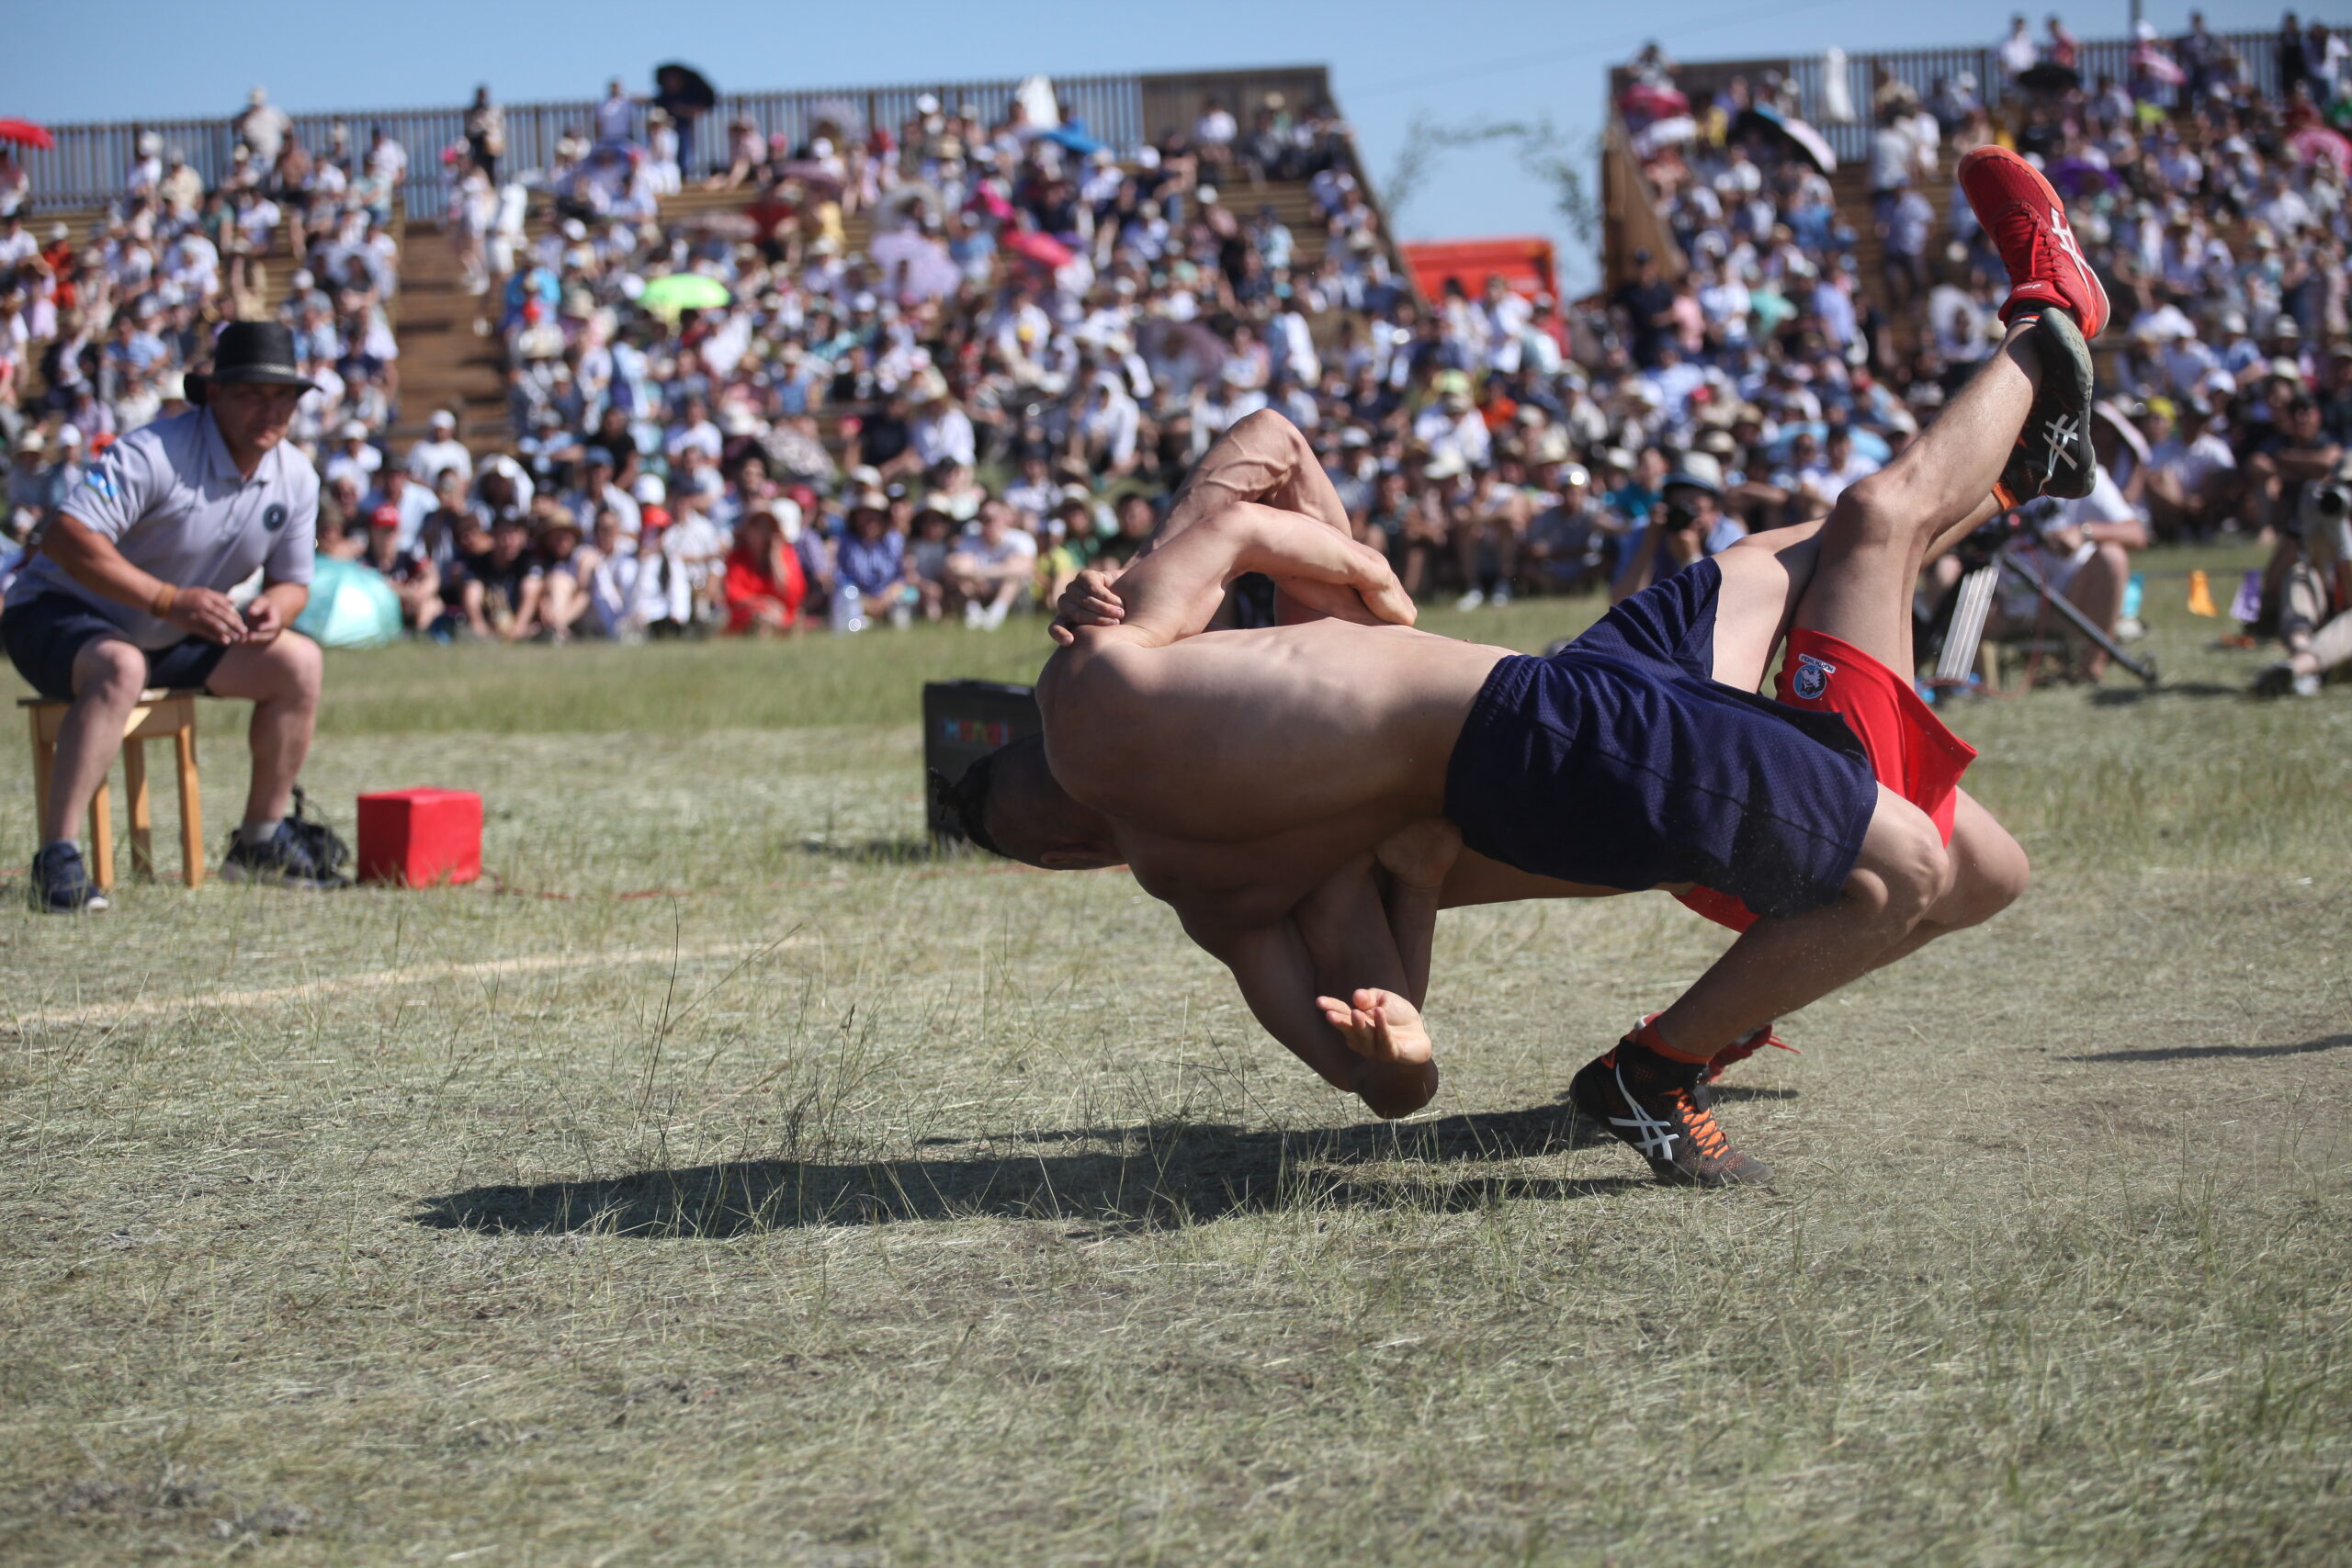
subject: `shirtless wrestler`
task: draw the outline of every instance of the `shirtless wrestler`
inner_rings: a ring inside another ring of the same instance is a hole
[[[1031,863],[1060,869],[1125,863],[1234,975],[1260,1021],[1319,1073],[1385,1116],[1409,1112],[1435,1092],[1434,1059],[1418,1012],[1439,905],[1667,887],[1743,934],[1678,1001],[1577,1074],[1570,1091],[1580,1111],[1643,1153],[1661,1178],[1712,1185],[1767,1177],[1714,1123],[1702,1078],[1711,1057],[1758,1027],[1946,931],[1987,919],[2023,887],[2025,859],[2014,841],[1955,786],[1972,753],[1910,692],[1910,593],[1922,560],[2015,499],[2087,487],[2088,353],[2076,321],[2103,325],[2105,307],[2038,175],[2012,156],[1973,154],[1962,180],[2012,267],[2011,328],[2002,350],[1898,462],[1849,491],[1823,525],[1753,538],[1627,601],[1559,656],[1537,660],[1410,631],[1411,609],[1380,557],[1346,538],[1311,491],[1311,462],[1268,473],[1267,505],[1188,485],[1180,530],[1121,577],[1096,623],[1072,629],[1038,684],[1046,735],[989,758],[956,789],[954,802],[978,842]],[[1253,570],[1271,574],[1304,610],[1354,613],[1262,630],[1203,633],[1232,578]],[[1777,704],[1753,694],[1784,633],[1790,642]]]

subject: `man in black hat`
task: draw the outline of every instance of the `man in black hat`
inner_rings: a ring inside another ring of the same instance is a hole
[[[107,901],[90,886],[74,834],[119,746],[128,716],[146,687],[202,687],[215,695],[252,700],[252,777],[244,815],[221,866],[223,878],[323,888],[342,882],[283,821],[291,791],[311,739],[322,667],[317,645],[288,629],[308,601],[320,483],[310,460],[283,443],[300,396],[312,387],[298,367],[290,329],[278,322],[234,322],[220,333],[209,370],[186,377],[191,409],[118,440],[66,500],[41,538],[39,555],[8,590],[0,637],[19,673],[44,696],[73,702],[62,727],[29,890],[34,908],[62,914],[105,908]],[[258,569],[265,586],[241,609],[227,593]]]

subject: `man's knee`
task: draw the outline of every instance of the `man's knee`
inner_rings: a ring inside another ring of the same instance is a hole
[[[259,650],[266,694],[260,700],[288,702],[305,706],[315,705],[322,687],[323,658],[318,643],[291,630],[280,633],[266,648]]]
[[[1950,930],[1983,923],[2010,906],[2028,889],[2031,875],[2029,857],[2015,839],[1986,816],[1955,835],[1951,850],[1956,875],[1951,892],[1931,913],[1936,923]]]
[[[1931,819],[1914,804],[1890,794],[1883,796],[1880,809],[1872,819],[1863,851],[1847,885],[1846,897],[1863,905],[1892,933],[1906,932],[1951,894],[1956,879],[1954,860]]]
[[[145,655],[132,644],[112,637],[102,637],[85,646],[75,656],[73,668],[74,701],[126,710],[134,705],[144,687],[148,666]]]
[[[1905,504],[1901,477],[1891,470],[1882,470],[1844,490],[1822,526],[1823,545],[1848,555],[1860,550],[1923,550],[1927,536],[1920,525],[1917,508]]]

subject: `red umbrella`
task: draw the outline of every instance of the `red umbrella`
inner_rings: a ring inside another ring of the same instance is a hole
[[[19,118],[0,118],[0,142],[15,143],[40,150],[51,150],[54,145],[53,136],[47,129],[36,123]]]
[[[1015,230],[1005,233],[1002,243],[1005,248],[1050,267],[1057,268],[1072,261],[1074,254],[1067,245],[1046,234],[1032,231]]]
[[[2287,138],[2288,147],[2301,162],[2315,164],[2324,160],[2334,164],[2339,175],[2352,175],[2352,143],[2342,133],[2323,126],[2305,126]]]

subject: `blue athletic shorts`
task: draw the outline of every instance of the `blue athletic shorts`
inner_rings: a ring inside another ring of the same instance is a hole
[[[73,697],[72,669],[79,650],[101,636],[123,639],[122,630],[85,603],[67,594],[43,592],[0,614],[0,639],[16,669],[43,697],[67,701]],[[227,650],[226,646],[191,637],[163,649],[147,651],[148,672],[145,683],[151,687],[203,688]]]
[[[1588,885],[1637,890],[1688,882],[1736,897],[1760,917],[1792,916],[1834,901],[1850,873],[1877,800],[1877,784],[1861,746],[1838,715],[1791,708],[1712,680],[1713,636],[1722,570],[1705,558],[1621,604],[1574,642],[1549,658],[1512,656],[1495,666],[1464,725],[1449,763],[1445,811],[1472,850],[1527,872]]]

